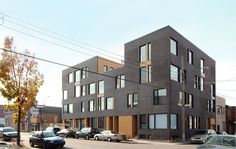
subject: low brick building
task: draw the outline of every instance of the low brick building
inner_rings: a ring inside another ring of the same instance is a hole
[[[236,128],[235,130],[236,124],[236,106],[230,106],[226,105],[226,132],[229,134],[235,134],[236,132]]]

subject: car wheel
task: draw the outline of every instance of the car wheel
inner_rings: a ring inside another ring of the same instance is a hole
[[[32,141],[29,142],[29,143],[31,147],[34,147],[34,145]]]
[[[109,137],[108,136],[107,141],[111,142],[113,140]]]
[[[74,138],[79,139],[79,136],[77,135],[74,136],[76,137]]]
[[[97,142],[99,140],[98,136],[96,136],[95,139]]]
[[[89,136],[87,134],[85,137],[86,140],[89,140]]]

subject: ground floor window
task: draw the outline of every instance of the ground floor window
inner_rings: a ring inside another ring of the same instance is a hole
[[[167,129],[167,114],[152,114],[150,115],[149,116],[149,129]]]
[[[105,128],[104,119],[104,117],[98,117],[98,128]]]

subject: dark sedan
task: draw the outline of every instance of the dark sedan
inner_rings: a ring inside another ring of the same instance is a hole
[[[56,136],[53,132],[47,131],[43,131],[43,134],[42,131],[36,131],[38,132],[34,132],[29,138],[29,143],[31,147],[35,147],[33,146],[37,145],[41,147],[51,149],[49,148],[56,147],[64,147],[65,143],[64,139],[58,136]]]
[[[63,137],[67,138],[65,137],[70,137],[75,138],[75,135],[76,131],[71,129],[63,129],[57,132],[57,136]]]
[[[10,140],[12,138],[16,138],[17,136],[17,132],[14,128],[8,127],[1,127],[0,130],[0,138],[2,138],[4,140]]]
[[[99,133],[99,130],[97,128],[93,128],[87,127],[88,128],[83,128],[79,131],[76,132],[75,135],[76,138],[83,138],[88,140],[90,138],[94,138],[94,135]]]

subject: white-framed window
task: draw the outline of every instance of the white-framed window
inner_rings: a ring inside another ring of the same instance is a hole
[[[81,91],[80,93],[81,89],[79,85],[77,86],[75,86],[75,97],[80,97],[81,93]]]
[[[71,83],[73,82],[73,72],[72,72],[68,74],[68,82]]]
[[[96,84],[95,83],[91,83],[91,85],[90,83],[88,87],[90,88],[88,90],[90,95],[93,94],[95,94],[96,90]]]
[[[170,128],[173,129],[177,129],[177,114],[171,114],[171,122],[170,120],[171,124]]]
[[[89,111],[94,111],[95,110],[94,105],[94,100],[90,100],[88,104],[89,106]]]
[[[75,73],[75,81],[77,82],[81,80],[81,70],[77,70]]]
[[[104,80],[102,80],[98,82],[98,94],[104,94]]]
[[[178,44],[176,40],[175,42],[175,40],[171,38],[170,41],[170,52],[175,55],[178,56]]]
[[[109,110],[114,109],[114,97],[110,97],[106,98],[106,110]]]
[[[65,101],[68,97],[67,90],[64,90],[63,93],[63,98]]]

